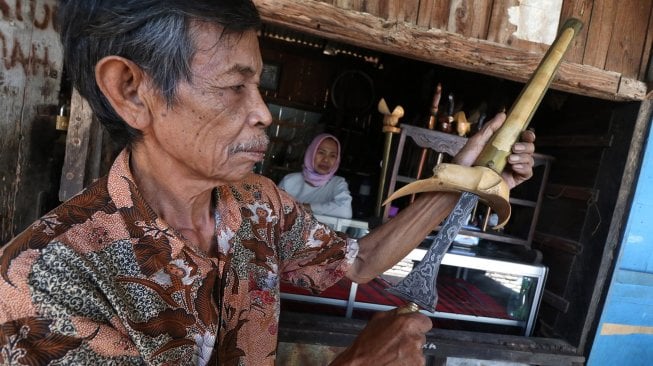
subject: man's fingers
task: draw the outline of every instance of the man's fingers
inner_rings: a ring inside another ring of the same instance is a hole
[[[377,313],[379,317],[387,317],[393,315],[401,319],[400,328],[424,338],[425,342],[425,333],[432,329],[432,322],[430,318],[418,311],[410,312],[405,312],[403,307],[397,308],[390,311]],[[374,317],[377,317],[376,313]]]
[[[513,167],[518,164],[520,165],[533,166],[534,164],[534,160],[531,154],[512,154],[508,157],[508,161]]]
[[[502,125],[506,118],[506,114],[501,112],[496,115],[482,127],[478,134],[480,138],[482,138],[485,144],[492,136]]]
[[[525,142],[529,142],[531,143],[535,142],[536,137],[535,132],[531,129],[526,129],[528,130],[523,131],[521,135],[521,141]]]
[[[418,327],[418,331],[425,333],[432,329],[433,325],[431,319],[427,316],[421,313],[415,313],[416,323],[417,321]]]
[[[513,145],[512,150],[513,154],[511,155],[530,155],[534,153],[535,149],[535,147],[533,143],[528,142],[518,142]]]

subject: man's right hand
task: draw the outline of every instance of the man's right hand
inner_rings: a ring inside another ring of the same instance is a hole
[[[430,318],[418,312],[404,314],[400,314],[397,308],[389,311],[376,313],[356,339],[352,345],[344,351],[332,362],[330,366],[345,365],[372,365],[376,366],[395,365],[404,365],[417,366],[426,364],[423,352],[423,347],[426,341],[426,333],[433,327]]]

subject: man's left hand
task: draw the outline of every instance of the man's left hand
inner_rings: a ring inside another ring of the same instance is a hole
[[[533,131],[527,130],[520,135],[520,141],[514,144],[512,148],[512,154],[508,156],[508,163],[502,174],[503,179],[511,189],[532,177],[533,171],[534,159],[533,159],[535,135]],[[506,113],[499,113],[480,130],[469,139],[463,148],[454,159],[454,163],[467,166],[472,165],[484,147],[493,135],[500,127],[506,119]]]

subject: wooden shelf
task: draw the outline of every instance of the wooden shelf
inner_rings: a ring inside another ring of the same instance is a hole
[[[535,208],[537,206],[537,202],[535,201],[522,199],[511,197],[510,196],[509,201],[509,202],[514,205],[522,206],[527,207],[531,207]]]

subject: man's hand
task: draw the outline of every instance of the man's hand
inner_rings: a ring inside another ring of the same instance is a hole
[[[342,353],[332,362],[330,366],[343,365],[351,366],[362,365],[372,365],[376,366],[393,365],[404,365],[417,366],[426,364],[422,348],[426,341],[425,333],[432,328],[432,322],[428,317],[418,312],[405,314],[399,314],[397,308],[389,311],[376,313],[351,346]]]
[[[513,154],[509,155],[508,160],[508,164],[502,175],[503,178],[511,189],[532,177],[534,161],[533,159],[535,135],[533,131],[527,130],[522,133],[520,142],[515,143],[512,148]],[[474,162],[486,144],[507,118],[505,113],[499,113],[494,118],[484,125],[482,129],[472,136],[454,159],[454,163],[466,166],[471,166]]]

